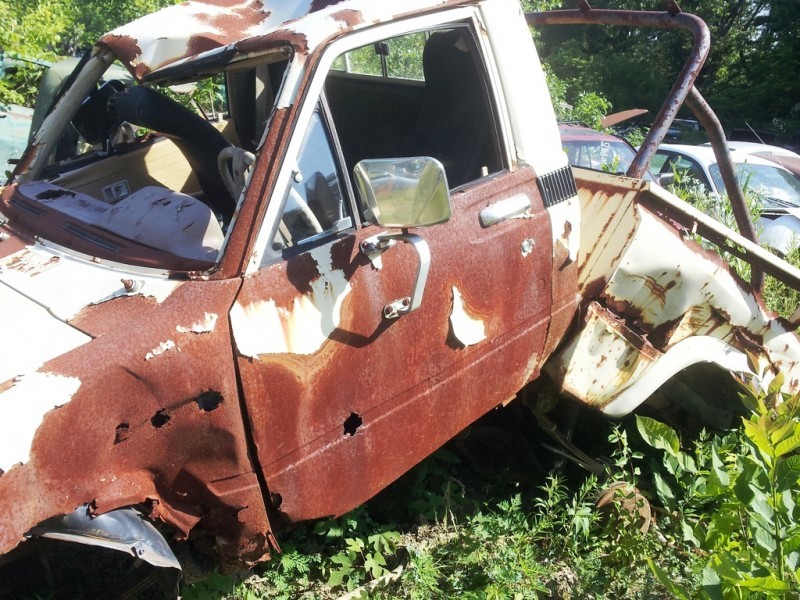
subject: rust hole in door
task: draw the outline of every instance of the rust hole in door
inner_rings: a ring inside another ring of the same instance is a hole
[[[356,432],[363,422],[362,418],[358,414],[351,412],[350,416],[345,420],[344,425],[344,435],[349,436],[354,436]]]

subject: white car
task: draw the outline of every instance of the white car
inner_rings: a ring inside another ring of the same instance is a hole
[[[800,155],[788,149],[778,146],[753,142],[739,141],[728,141],[727,143],[730,150],[736,150],[752,156],[763,158],[780,165],[792,172],[796,177],[800,178]],[[708,143],[703,145],[711,147]]]
[[[760,243],[785,255],[800,243],[800,180],[785,168],[773,162],[748,153],[747,149],[740,149],[729,143],[730,150],[738,181],[746,190],[757,194],[761,200],[761,217],[756,224]],[[712,194],[723,196],[726,191],[712,147],[671,144],[661,144],[649,167],[654,176],[661,177],[677,172],[687,173],[699,182]]]

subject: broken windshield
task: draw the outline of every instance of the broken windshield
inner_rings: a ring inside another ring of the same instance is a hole
[[[115,57],[107,50],[98,52],[69,77],[57,105],[41,125],[12,185],[3,195],[2,212],[38,236],[70,249],[120,262],[175,269],[205,270],[218,261],[249,171],[263,136],[288,61],[285,52],[273,53],[239,66],[229,65],[228,72],[212,74],[178,87],[136,85],[131,78],[102,76]]]

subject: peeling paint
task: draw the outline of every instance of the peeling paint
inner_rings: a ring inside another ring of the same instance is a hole
[[[331,246],[324,246],[309,252],[316,263],[319,276],[310,283],[311,291],[295,298],[289,308],[278,307],[273,299],[260,301],[244,306],[237,302],[231,310],[231,321],[238,350],[243,356],[254,357],[265,354],[288,353],[309,355],[318,351],[339,324],[343,303],[352,290],[343,272],[332,268]]]
[[[3,310],[0,314],[0,329],[2,336],[0,343],[0,383],[19,375],[35,371],[48,360],[67,352],[90,341],[90,337],[74,328],[55,319],[43,306],[20,294],[0,282],[0,306]]]
[[[452,331],[456,338],[466,347],[474,345],[479,343],[486,339],[485,326],[484,321],[469,316],[466,310],[464,301],[461,293],[455,286],[452,288],[453,300],[453,308],[450,316],[450,320]]]
[[[27,462],[34,436],[46,413],[53,409],[68,403],[81,386],[80,379],[39,372],[19,377],[12,387],[0,394],[0,408],[4,414],[0,422],[0,470],[9,471],[14,464]]]
[[[68,321],[82,309],[93,304],[98,304],[131,293],[135,293],[154,298],[161,304],[182,282],[158,275],[154,276],[137,273],[135,278],[120,277],[127,272],[120,269],[98,264],[59,251],[37,243],[26,247],[0,260],[0,281],[45,308],[54,316],[63,321]],[[129,292],[125,283],[125,278],[134,283]]]
[[[149,352],[145,356],[145,360],[151,360],[156,357],[161,355],[168,351],[176,348],[176,345],[173,340],[167,340]]]
[[[194,333],[198,334],[205,333],[210,333],[214,331],[219,316],[216,314],[205,313],[203,319],[188,327],[182,326],[180,325],[176,326],[176,330],[180,333]]]

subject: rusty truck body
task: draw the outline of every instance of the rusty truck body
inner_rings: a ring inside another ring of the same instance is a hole
[[[160,571],[180,571],[167,541],[190,539],[226,565],[253,565],[279,550],[279,531],[300,521],[341,514],[364,502],[487,412],[512,400],[526,385],[546,374],[564,395],[613,416],[626,415],[679,377],[697,411],[722,410],[703,381],[706,374],[755,371],[767,378],[783,371],[787,390],[800,387],[798,318],[783,320],[765,310],[756,287],[739,279],[719,256],[700,247],[686,231],[699,233],[795,286],[800,280],[797,270],[643,179],[570,169],[525,16],[516,0],[297,1],[191,0],[140,19],[102,37],[68,80],[0,196],[0,299],[3,342],[0,370],[0,582],[47,540],[109,549]],[[218,117],[187,109],[166,87],[203,81],[212,96],[224,89],[225,107]],[[137,84],[99,80],[115,61],[128,68]]]

